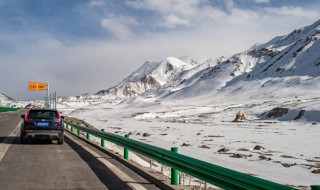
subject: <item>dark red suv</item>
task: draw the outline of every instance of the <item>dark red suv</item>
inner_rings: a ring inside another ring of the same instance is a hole
[[[26,143],[27,138],[28,139],[49,139],[54,140],[54,139],[58,140],[58,144],[63,144],[64,140],[64,131],[63,116],[61,116],[59,112],[55,109],[31,109],[24,115],[21,115],[21,118],[25,119],[21,126],[20,137],[20,141],[22,144]]]

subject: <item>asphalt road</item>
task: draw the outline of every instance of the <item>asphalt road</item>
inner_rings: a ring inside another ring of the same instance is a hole
[[[20,116],[24,111],[12,112],[0,113],[0,189],[6,189],[10,190],[19,189],[39,189],[43,190],[50,189],[88,189],[92,190],[97,189],[160,189],[153,184],[149,182],[114,159],[77,138],[72,135],[66,135],[64,144],[60,145],[46,141],[39,141],[26,144],[20,144],[19,136],[20,122]]]

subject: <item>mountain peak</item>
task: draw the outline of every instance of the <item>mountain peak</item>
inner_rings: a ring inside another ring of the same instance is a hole
[[[139,68],[135,71],[128,77],[122,81],[122,82],[115,86],[106,90],[99,91],[98,94],[113,94],[119,97],[129,97],[138,95],[146,91],[155,90],[161,86],[173,80],[177,77],[184,71],[193,68],[197,63],[189,58],[188,57],[184,57],[180,59],[173,57],[168,57],[160,62],[153,62],[147,61]]]
[[[135,71],[127,78],[129,80],[127,81],[133,82],[139,80],[145,76],[150,74],[154,69],[158,67],[160,63],[156,62],[154,62],[146,61],[142,66]]]

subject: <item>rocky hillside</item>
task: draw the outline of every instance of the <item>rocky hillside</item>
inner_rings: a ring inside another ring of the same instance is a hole
[[[9,96],[5,95],[4,93],[0,93],[0,106],[7,106],[7,104],[9,104],[15,101],[14,99]]]
[[[256,45],[245,51],[229,57],[224,57],[214,60],[209,60],[201,64],[196,63],[189,58],[177,58],[169,57],[160,62],[147,62],[125,79],[119,84],[107,90],[99,91],[97,94],[105,97],[125,99],[139,96],[144,97],[160,99],[181,99],[185,98],[219,95],[223,96],[223,93],[239,93],[243,91],[251,90],[253,94],[257,92],[261,94],[269,95],[279,89],[290,87],[298,88],[290,92],[293,95],[298,94],[299,88],[302,87],[306,90],[312,90],[318,83],[320,72],[320,20],[311,25],[300,29],[293,30],[290,34],[276,37],[264,44]],[[267,86],[271,88],[264,88]]]
[[[119,84],[107,90],[103,90],[96,93],[99,95],[103,95],[112,96],[120,98],[134,97],[147,91],[154,91],[166,84],[179,79],[183,74],[186,71],[192,68],[198,64],[196,62],[186,57],[178,59],[178,58],[169,57],[164,60],[160,62],[147,62],[125,79]]]

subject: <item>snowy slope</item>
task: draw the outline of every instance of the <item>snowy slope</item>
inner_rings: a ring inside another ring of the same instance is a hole
[[[245,51],[245,52],[234,55],[229,58],[219,59],[211,62],[215,63],[196,73],[192,76],[184,81],[185,84],[181,84],[186,88],[180,88],[178,91],[171,93],[170,98],[182,98],[198,96],[205,94],[212,93],[218,91],[224,87],[234,79],[240,76],[246,76],[254,69],[256,65],[263,63],[271,59],[280,52],[276,50],[270,50],[263,48],[262,49]],[[188,83],[190,85],[184,85]]]
[[[260,100],[273,98],[296,97],[306,95],[315,96],[318,92],[320,69],[320,20],[311,25],[300,29],[293,30],[290,34],[277,37],[264,44],[256,45],[245,51],[229,57],[223,57],[216,59],[211,59],[201,64],[199,64],[188,57],[177,58],[169,57],[160,62],[147,62],[125,79],[119,84],[107,90],[102,90],[97,93],[96,99],[100,99],[96,102],[113,101],[123,102],[130,106],[172,101],[214,103],[222,100],[226,97],[232,97],[232,100],[239,100],[248,96],[251,98]]]
[[[190,59],[191,58],[184,57],[180,59],[172,57],[169,57],[164,60],[160,62],[147,62],[141,67],[130,75],[130,76],[125,79],[119,84],[107,90],[103,90],[96,93],[99,95],[104,95],[108,96],[113,95],[114,97],[121,98],[133,97],[143,93],[147,91],[154,91],[160,87],[180,77],[182,72],[186,70],[191,69],[198,64]]]
[[[3,93],[0,93],[0,107],[3,106],[3,107],[7,106],[7,105],[12,103],[13,101],[14,103],[14,99],[8,96]]]
[[[297,29],[291,32],[290,34],[282,36],[275,37],[275,38],[264,44],[256,45],[251,48],[258,49],[265,48],[272,49],[276,49],[281,50],[291,45],[297,41],[302,38],[305,38],[310,35],[309,33],[314,31],[315,30],[319,30],[320,20],[317,21],[311,25],[300,29]]]
[[[261,83],[264,83],[266,79],[273,81],[272,85],[281,85],[282,81],[286,81],[287,86],[302,84],[300,81],[309,80],[313,80],[318,81],[320,73],[320,21],[318,21],[314,24],[295,31],[286,36],[276,38],[265,44],[256,47],[242,53],[237,54],[224,61],[217,61],[217,65],[211,68],[210,67],[206,68],[200,77],[198,76],[193,76],[186,80],[196,81],[192,85],[173,93],[169,94],[169,99],[176,99],[220,93],[221,89],[230,88],[238,82],[245,81],[255,82],[257,80],[262,80]],[[255,87],[254,91],[260,91],[261,84]]]
[[[28,100],[22,101],[16,100],[7,95],[3,93],[0,93],[0,107],[18,107],[23,108],[27,106],[28,105],[32,105],[38,107],[43,107],[44,103],[43,101],[38,100],[32,101],[34,100]]]

